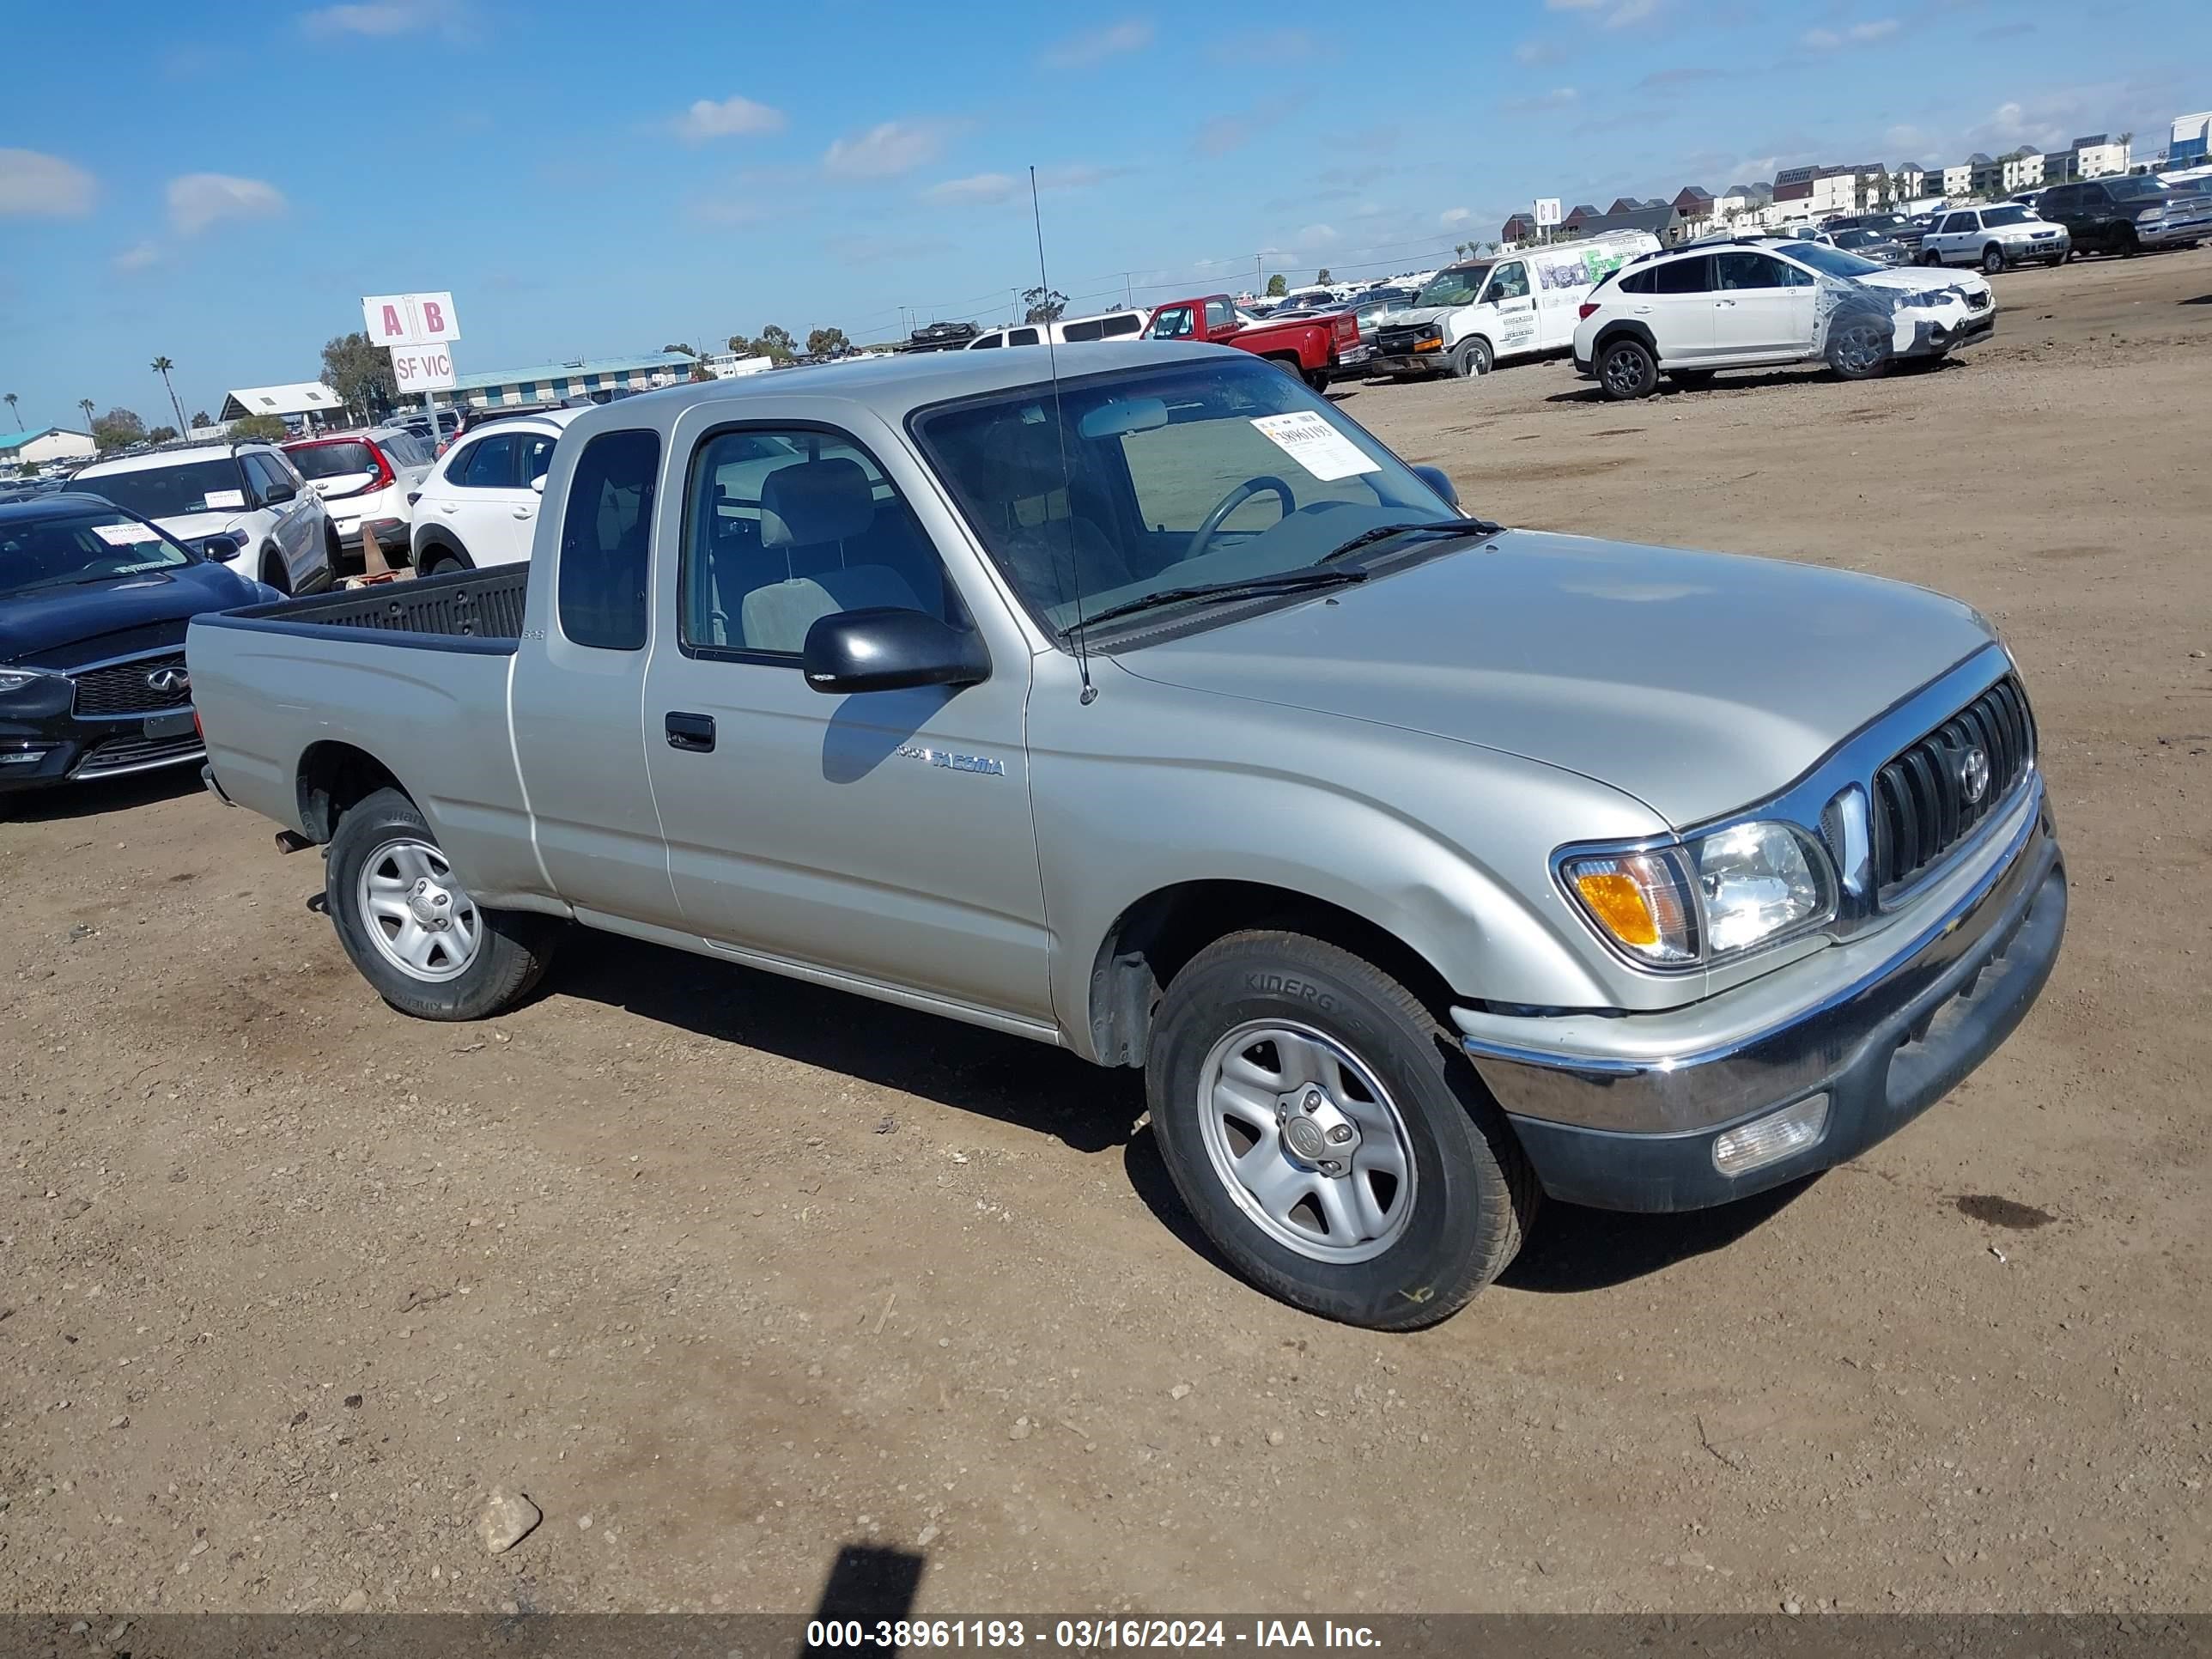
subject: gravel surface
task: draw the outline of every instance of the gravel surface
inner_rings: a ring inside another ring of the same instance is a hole
[[[367,992],[319,915],[319,859],[277,855],[267,824],[212,802],[186,772],[15,804],[0,820],[0,1088],[9,1146],[0,1194],[0,1598],[14,1610],[809,1608],[842,1545],[900,1546],[927,1559],[918,1611],[2211,1608],[2208,1130],[2199,1064],[2212,1014],[2203,917],[2212,702],[2212,485],[2192,454],[2212,405],[2212,251],[2002,276],[1999,334],[1954,367],[1857,386],[1787,373],[1608,405],[1555,362],[1436,386],[1346,388],[1346,407],[1413,459],[1449,468],[1472,509],[1520,524],[1853,566],[1960,593],[1998,621],[2025,665],[2075,888],[2068,950],[2039,1008],[2001,1053],[1942,1106],[1856,1164],[1796,1190],[1697,1217],[1616,1218],[1553,1206],[1510,1278],[1438,1330],[1391,1339],[1315,1322],[1247,1290],[1194,1241],[1144,1131],[1137,1081],[1012,1040],[610,938],[578,939],[530,1006],[476,1027],[409,1022]]]

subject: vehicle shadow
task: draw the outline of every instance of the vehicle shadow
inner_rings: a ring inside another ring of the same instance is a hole
[[[1820,1180],[1819,1173],[1714,1208],[1668,1214],[1644,1214],[1602,1211],[1556,1201],[1544,1205],[1521,1254],[1497,1282],[1503,1287],[1546,1294],[1571,1294],[1608,1288],[1657,1273],[1681,1261],[1728,1249],[1779,1212]]]
[[[548,994],[579,996],[704,1036],[856,1079],[1059,1139],[1079,1152],[1096,1153],[1127,1142],[1144,1109],[1142,1076],[1131,1069],[1107,1070],[1042,1044],[758,970],[597,933],[588,951],[578,950],[557,962],[545,988]]]
[[[61,822],[130,811],[161,801],[184,798],[204,789],[197,763],[185,763],[108,780],[97,780],[0,794],[0,821]]]
[[[826,1577],[810,1624],[817,1627],[851,1622],[871,1632],[878,1623],[896,1624],[910,1615],[927,1562],[921,1553],[872,1545],[848,1544],[841,1547]],[[800,1659],[840,1651],[846,1644],[833,1640],[826,1645],[803,1641],[798,1651]]]
[[[2205,294],[2182,300],[2177,303],[2184,306],[2212,306],[2212,294]]]

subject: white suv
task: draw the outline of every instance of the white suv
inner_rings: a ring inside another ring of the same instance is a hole
[[[1784,237],[1741,237],[1709,240],[1644,258],[1607,276],[1582,303],[1573,347],[1576,373],[1597,380],[1606,397],[1618,400],[1650,395],[1662,373],[1685,385],[1702,384],[1717,370],[1823,360],[1845,379],[1873,379],[1901,358],[1935,359],[1990,331],[1996,308],[1988,284],[1978,276],[1890,268],[1817,242]]]
[[[331,586],[336,575],[331,550],[334,539],[325,507],[281,450],[266,442],[225,442],[177,446],[93,464],[75,472],[70,488],[98,495],[152,522],[176,538],[246,576],[287,593],[307,593]]]
[[[422,483],[413,500],[412,557],[418,576],[529,560],[546,472],[562,430],[583,410],[563,409],[489,421],[456,441]]]
[[[1923,236],[1919,250],[1922,262],[1925,265],[1969,264],[1992,275],[2021,263],[2044,262],[2057,265],[2071,256],[2071,239],[2064,227],[2043,221],[2029,205],[2008,202],[1984,207],[1953,210],[1940,215]]]

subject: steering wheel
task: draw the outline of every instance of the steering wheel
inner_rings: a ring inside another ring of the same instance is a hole
[[[1287,518],[1296,511],[1296,501],[1289,485],[1273,475],[1264,475],[1249,479],[1235,487],[1212,509],[1192,538],[1182,557],[1185,562],[1194,560],[1204,551],[1227,517],[1245,501],[1262,490],[1272,491],[1279,501],[1282,517]]]

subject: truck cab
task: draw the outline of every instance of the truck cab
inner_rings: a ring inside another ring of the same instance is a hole
[[[1188,343],[1224,343],[1267,359],[1319,392],[1351,370],[1364,371],[1375,357],[1374,343],[1363,339],[1358,318],[1350,309],[1329,313],[1308,313],[1256,322],[1246,321],[1226,293],[1166,302],[1156,309],[1145,332],[1146,338]]]
[[[1408,308],[1391,315],[1377,331],[1376,368],[1398,378],[1446,374],[1459,379],[1484,374],[1499,361],[1566,349],[1572,343],[1580,302],[1601,280],[1632,258],[1660,249],[1657,240],[1646,233],[1628,232],[1472,260],[1443,269],[1422,289]]]

